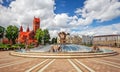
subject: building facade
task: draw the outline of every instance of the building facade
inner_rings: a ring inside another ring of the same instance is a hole
[[[89,45],[92,44],[93,38],[93,36],[85,35],[83,35],[82,38],[82,44],[88,45],[89,43]]]
[[[77,44],[82,44],[82,38],[79,36],[77,35],[73,35],[75,36],[70,36],[70,43]]]
[[[95,45],[108,46],[120,47],[120,35],[103,35],[99,36],[94,36],[93,41],[94,46]]]
[[[81,37],[80,37],[76,35],[72,36],[68,33],[67,33],[65,41],[66,41],[66,44],[81,44],[82,42],[82,41]],[[61,38],[57,37],[57,43],[60,43],[60,39]]]
[[[39,18],[35,18],[34,16],[33,23],[33,30],[30,31],[30,30],[28,26],[26,31],[23,31],[23,27],[21,25],[20,30],[18,37],[18,43],[27,44],[33,44],[37,43],[37,41],[34,37],[36,32],[36,30],[40,28],[40,19]]]

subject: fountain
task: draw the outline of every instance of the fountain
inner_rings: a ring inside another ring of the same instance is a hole
[[[58,35],[60,39],[60,44],[65,44],[66,42],[66,35],[68,35],[64,32],[60,32],[59,34],[58,32]]]
[[[86,46],[73,44],[66,44],[66,33],[64,32],[60,32],[59,34],[58,32],[59,39],[60,37],[59,44],[53,45],[47,45],[43,47],[38,47],[31,49],[29,50],[31,51],[25,52],[11,52],[10,54],[12,55],[26,57],[32,57],[47,58],[85,58],[100,57],[111,56],[119,54],[116,52],[111,50],[98,48],[99,47],[95,45],[93,48],[90,48]]]
[[[52,45],[50,50],[48,51],[51,52],[62,52],[64,46],[66,42],[66,33],[65,32],[62,32],[58,33],[59,38],[60,38],[59,42],[61,43],[57,45]]]

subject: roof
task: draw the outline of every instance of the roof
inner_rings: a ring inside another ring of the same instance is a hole
[[[103,37],[114,36],[120,36],[120,34],[115,34],[111,35],[105,35],[93,36],[96,37]]]
[[[27,35],[31,32],[20,32],[20,35]]]

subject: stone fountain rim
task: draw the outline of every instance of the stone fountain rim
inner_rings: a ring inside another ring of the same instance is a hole
[[[118,55],[118,53],[114,51],[113,52],[105,53],[50,53],[46,52],[44,53],[38,52],[40,53],[32,52],[34,53],[30,52],[23,53],[19,52],[15,52],[13,51],[9,53],[11,54],[10,55],[16,56],[25,57],[38,58],[61,58],[59,59],[66,58],[89,58],[100,57],[104,57],[109,56]]]

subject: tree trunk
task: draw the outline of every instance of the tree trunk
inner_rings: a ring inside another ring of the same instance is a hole
[[[13,40],[12,38],[12,44],[15,44],[16,43],[14,38]]]

